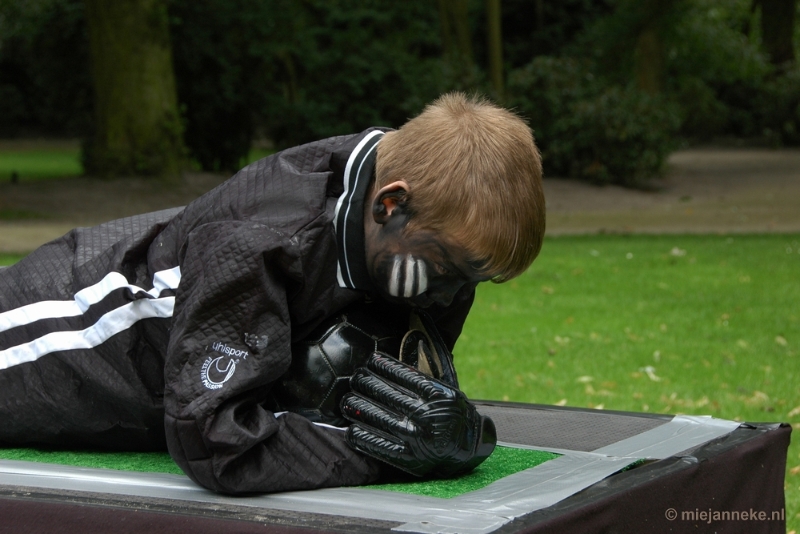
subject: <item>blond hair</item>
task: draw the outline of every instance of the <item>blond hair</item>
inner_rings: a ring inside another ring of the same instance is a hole
[[[408,207],[412,214],[407,230],[418,228],[439,232],[457,241],[478,262],[482,263],[481,272],[491,275],[496,282],[509,280],[525,271],[540,252],[545,228],[545,206],[541,180],[542,176],[541,158],[531,131],[523,120],[513,113],[478,97],[468,97],[461,93],[450,93],[442,96],[396,131],[387,133],[378,145],[376,180],[378,188],[402,179],[409,184]]]

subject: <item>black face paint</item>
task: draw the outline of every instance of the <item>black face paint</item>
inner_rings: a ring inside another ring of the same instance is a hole
[[[406,230],[411,217],[404,202],[398,201],[391,214],[387,216],[383,202],[374,202],[370,220],[379,223],[368,233],[366,254],[368,269],[372,282],[384,298],[415,307],[427,307],[433,305],[448,306],[463,287],[470,286],[474,288],[477,283],[488,279],[477,266],[463,246],[439,232],[423,229]]]

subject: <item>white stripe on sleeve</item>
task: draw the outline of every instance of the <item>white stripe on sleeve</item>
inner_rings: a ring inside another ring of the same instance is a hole
[[[122,274],[115,272],[110,272],[98,283],[83,289],[75,294],[74,300],[56,301],[42,301],[0,313],[0,332],[16,327],[32,323],[39,320],[46,319],[78,316],[86,312],[89,307],[99,302],[113,291],[118,289],[128,287],[133,293],[143,291],[143,289],[129,284]],[[157,272],[154,276],[154,288],[146,292],[154,297],[158,297],[164,289],[176,289],[180,282],[180,267],[175,267],[171,269]]]
[[[177,289],[181,278],[180,266],[154,273],[153,288],[147,291],[137,286],[129,284],[122,274],[115,272],[109,273],[99,282],[76,293],[72,301],[44,301],[20,307],[0,314],[0,332],[44,319],[74,317],[84,314],[91,306],[98,303],[115,290],[126,288],[133,293],[147,293],[151,298],[139,298],[118,307],[104,314],[92,325],[82,330],[49,332],[32,341],[0,350],[0,370],[35,360],[49,353],[69,350],[94,348],[143,319],[152,318],[170,318],[173,313],[175,297],[159,297],[164,290]]]
[[[93,325],[83,330],[73,331],[52,332],[25,344],[19,345],[0,351],[0,370],[24,363],[34,361],[47,354],[59,351],[94,348],[119,333],[127,329],[140,320],[157,317],[168,318],[172,316],[174,305],[175,297],[165,297],[157,299],[139,299],[124,305],[104,315]]]

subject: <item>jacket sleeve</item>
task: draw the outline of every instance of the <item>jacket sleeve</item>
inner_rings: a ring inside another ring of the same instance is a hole
[[[173,459],[198,485],[223,493],[268,492],[363,484],[375,480],[379,473],[378,463],[349,449],[341,430],[318,426],[293,413],[276,416],[264,406],[271,385],[288,369],[291,358],[291,327],[287,300],[303,281],[302,260],[310,254],[296,238],[251,221],[230,221],[201,225],[190,234],[181,253],[181,282],[177,292],[165,370],[165,420],[168,448]]]

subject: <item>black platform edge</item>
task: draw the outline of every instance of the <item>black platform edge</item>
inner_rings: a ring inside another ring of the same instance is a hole
[[[783,482],[791,425],[784,423],[743,423],[740,427],[729,434],[665,459],[646,463],[638,467],[617,473],[550,507],[516,518],[492,534],[515,534],[541,532],[613,532],[617,533],[707,531],[698,525],[664,520],[664,513],[669,504],[648,490],[654,486],[682,490],[682,484],[674,482],[665,484],[664,480],[719,459],[743,446],[752,445],[751,449],[763,448],[772,461],[773,470],[779,473],[779,497],[756,499],[750,502],[759,502],[773,510],[785,509]],[[592,524],[609,502],[619,498],[630,501],[624,508],[634,510],[648,504],[651,509],[661,506],[660,512],[637,524],[633,517],[628,523],[620,522],[618,528],[607,530],[603,527],[593,530]],[[713,528],[707,532],[743,532],[743,527],[749,532],[785,533],[785,521],[761,524],[766,530],[748,524],[706,525]],[[699,503],[688,510],[720,509],[721,502],[714,505],[714,495],[707,495],[707,503]],[[763,486],[754,483],[750,493],[765,491]],[[765,443],[767,435],[776,432],[782,435],[769,435],[771,443]],[[578,529],[573,529],[575,522],[581,525]],[[766,452],[767,447],[775,450]],[[660,504],[653,506],[653,500]]]
[[[80,509],[96,511],[105,510],[113,513],[134,512],[133,521],[140,516],[153,516],[165,525],[165,531],[170,531],[169,524],[179,525],[186,518],[209,520],[221,520],[229,524],[234,522],[238,525],[235,532],[250,531],[241,523],[251,523],[256,526],[284,527],[286,532],[322,532],[367,534],[377,532],[388,532],[402,523],[334,515],[280,510],[246,506],[121,495],[17,486],[0,486],[0,513],[6,520],[19,511],[19,505],[23,503],[36,503],[70,508],[66,516],[85,516]],[[82,529],[82,533],[104,532],[102,530]],[[50,532],[50,530],[26,530],[24,532]],[[200,534],[195,529],[194,534]],[[0,525],[0,532],[4,531]]]

